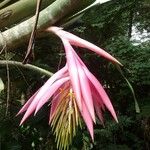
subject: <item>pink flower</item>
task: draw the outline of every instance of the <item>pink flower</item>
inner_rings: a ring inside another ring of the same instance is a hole
[[[43,105],[51,99],[51,106],[49,122],[51,124],[57,139],[57,145],[60,147],[65,147],[71,144],[72,138],[75,134],[76,130],[76,126],[81,125],[80,119],[82,117],[86,125],[91,136],[92,140],[94,140],[93,121],[95,124],[95,113],[103,124],[103,117],[102,113],[105,109],[105,106],[109,110],[115,120],[117,121],[116,114],[110,100],[105,91],[100,83],[96,78],[88,69],[82,61],[74,50],[71,44],[74,45],[87,48],[95,52],[109,60],[115,63],[121,64],[109,54],[103,50],[92,44],[72,34],[62,30],[61,28],[55,27],[50,27],[47,31],[51,31],[60,37],[63,43],[65,49],[66,55],[66,59],[67,61],[65,67],[64,67],[53,75],[33,96],[29,99],[19,112],[18,114],[25,112],[20,124],[23,124],[26,119],[33,113],[37,113]]]
[[[90,50],[105,58],[114,63],[118,64],[122,66],[122,64],[116,59],[109,54],[105,51],[97,46],[79,37],[77,37],[77,36],[63,30],[61,29],[63,28],[55,27],[50,27],[46,30],[52,32],[58,36],[62,39],[64,39],[68,40],[68,42],[72,45],[73,45],[89,49]]]

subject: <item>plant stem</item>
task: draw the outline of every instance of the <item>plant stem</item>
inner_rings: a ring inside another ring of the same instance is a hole
[[[26,63],[30,56],[34,57],[34,54],[32,50],[34,49],[34,44],[36,33],[37,25],[40,11],[40,7],[41,7],[42,0],[37,0],[36,11],[35,16],[35,20],[33,28],[31,34],[29,41],[27,50],[26,55],[23,61],[23,63]]]
[[[22,62],[13,61],[5,60],[0,60],[0,65],[3,66],[9,65],[10,66],[17,66],[22,68],[31,70],[37,72],[41,74],[43,74],[50,77],[51,75],[52,77],[53,73],[49,71],[36,66],[35,65],[27,64],[23,65],[25,64],[22,64]]]

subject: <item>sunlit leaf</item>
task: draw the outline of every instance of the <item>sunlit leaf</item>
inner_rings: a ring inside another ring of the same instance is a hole
[[[4,84],[1,78],[0,79],[0,94],[4,89]]]

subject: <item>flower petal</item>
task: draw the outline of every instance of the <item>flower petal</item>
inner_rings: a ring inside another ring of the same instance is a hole
[[[62,28],[55,27],[51,27],[46,30],[51,31],[57,35],[61,38],[65,38],[66,39],[73,45],[89,49],[89,50],[93,51],[103,57],[109,60],[122,66],[122,65],[118,60],[113,57],[108,53],[102,49],[95,45],[77,36],[63,30],[62,29]]]
[[[88,69],[84,67],[85,72],[91,82],[99,94],[99,95],[103,101],[103,102],[107,108],[111,113],[113,117],[116,121],[117,122],[118,122],[116,114],[110,100],[102,86],[92,73],[87,70]]]
[[[88,69],[82,61],[78,56],[76,53],[74,53],[82,65],[85,72],[87,76],[91,82],[93,86],[94,86],[96,90],[99,94],[99,95],[103,101],[103,102],[107,108],[111,113],[113,117],[116,121],[117,123],[118,121],[118,120],[115,112],[110,100],[102,86],[96,78]]]
[[[49,88],[49,89],[41,99],[38,103],[36,108],[35,113],[36,114],[39,110],[51,97],[63,84],[69,80],[69,77],[65,77],[65,78],[60,79],[54,82]]]
[[[56,94],[58,95],[54,95],[56,96],[52,98],[51,108],[50,112],[49,121],[49,125],[51,121],[54,116],[56,109],[60,101],[63,100],[64,96],[65,98],[66,96],[69,92],[69,86],[68,85],[65,87],[61,87],[61,90],[63,90],[58,93]]]
[[[21,126],[27,118],[32,114],[36,107],[38,102],[39,102],[40,99],[36,99],[34,98],[33,100],[26,111],[20,123]]]
[[[67,69],[67,66],[64,67],[58,71],[50,78],[49,78],[41,88],[39,92],[37,94],[35,98],[36,99],[40,100],[47,91],[48,89],[49,91],[49,88],[52,84],[53,83],[60,78],[64,76],[63,75],[66,73]]]
[[[17,116],[27,110],[30,105],[35,97],[39,91],[40,89],[35,93],[30,97],[30,98],[24,105],[17,114],[16,116]]]
[[[75,58],[78,70],[80,82],[82,95],[83,96],[83,100],[84,100],[90,114],[94,122],[95,122],[95,117],[94,108],[92,96],[91,89],[90,90],[89,80],[86,75],[82,67],[82,66],[74,54],[74,58]],[[77,53],[73,50],[72,48],[73,53]]]
[[[104,111],[105,109],[105,107],[102,99],[99,95],[99,94],[91,82],[90,81],[90,85],[92,90],[92,95],[94,100],[94,104],[95,102],[99,107],[100,108]]]
[[[83,100],[82,102],[82,108],[83,106],[82,113],[81,114],[88,129],[92,139],[94,142],[94,135],[93,126],[93,122],[90,114],[89,113],[89,112]]]
[[[102,124],[104,125],[104,121],[102,113],[102,109],[101,111],[103,105],[100,105],[98,102],[98,101],[97,97],[94,97],[94,107],[97,115]]]
[[[62,42],[63,42],[66,53],[68,68],[69,73],[72,85],[73,90],[76,96],[78,106],[80,110],[82,110],[81,95],[80,83],[78,75],[78,71],[76,63],[71,49],[72,49],[71,45],[70,44],[67,40],[63,39],[62,38]]]
[[[23,123],[35,110],[36,108],[36,110],[35,114],[42,106],[43,105],[47,102],[47,101],[53,94],[62,84],[68,80],[70,79],[67,77],[62,79],[61,79],[57,81],[51,86],[49,88],[50,90],[45,93],[46,94],[42,96],[45,96],[40,99],[35,97],[30,105],[27,110],[22,119],[20,123],[20,125],[23,124]],[[40,100],[40,104],[39,102]]]
[[[94,105],[96,112],[97,115],[99,120],[100,120],[102,125],[104,126],[104,119],[102,113],[102,111],[98,105],[96,105],[96,102]]]

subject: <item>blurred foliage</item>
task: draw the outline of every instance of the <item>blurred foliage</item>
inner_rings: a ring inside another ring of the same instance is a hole
[[[103,84],[113,103],[119,119],[119,124],[115,123],[107,112],[105,114],[106,121],[104,127],[98,123],[95,126],[95,143],[92,142],[86,128],[84,126],[77,134],[70,149],[73,150],[95,150],[145,150],[150,150],[150,65],[150,45],[149,40],[138,45],[131,41],[132,32],[134,32],[131,27],[136,26],[141,33],[145,30],[149,32],[150,11],[149,10],[150,5],[149,2],[141,0],[116,0],[96,7],[87,12],[79,21],[66,29],[71,32],[76,34],[85,39],[92,42],[108,51],[117,58],[124,64],[123,70],[124,74],[133,86],[137,98],[141,109],[141,114],[136,114],[135,112],[133,96],[127,84],[118,71],[115,66],[109,63],[95,54],[88,52],[84,49],[78,49],[77,51],[89,68]],[[5,85],[4,89],[0,94],[0,149],[5,150],[54,150],[56,149],[55,137],[52,134],[51,128],[48,124],[49,106],[47,105],[40,111],[36,117],[31,117],[25,125],[19,127],[20,116],[15,118],[15,115],[24,103],[47,79],[47,77],[36,74],[33,72],[21,69],[16,66],[13,67],[9,67],[10,77],[10,93],[7,92],[7,78],[6,67],[1,67],[0,72],[0,78]],[[34,54],[35,52],[35,57],[32,61],[32,63],[53,72],[57,71],[65,62],[65,55],[60,40],[54,37],[46,37],[41,39],[36,40]],[[22,61],[26,50],[26,44],[13,52],[7,54],[11,60]],[[4,52],[0,55],[0,59],[5,59],[6,54]],[[9,94],[9,103],[6,102],[6,97]],[[6,116],[6,110],[8,104],[8,113]]]

